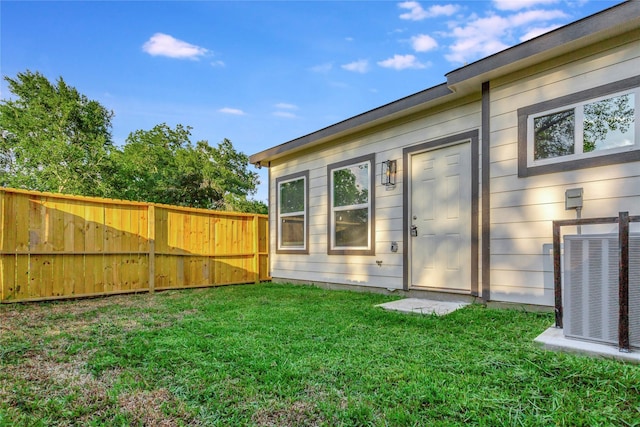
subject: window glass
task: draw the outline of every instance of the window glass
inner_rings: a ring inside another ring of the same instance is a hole
[[[545,164],[563,161],[568,161],[577,158],[599,156],[636,148],[636,113],[635,105],[636,91],[630,91],[576,103],[567,108],[543,112],[533,115],[529,118],[532,132],[532,161],[538,164]]]
[[[534,119],[534,160],[544,159],[574,154],[575,140],[575,116],[574,109],[570,109],[538,117]]]
[[[328,166],[329,204],[329,246],[328,250],[330,254],[344,254],[348,253],[373,254],[373,244],[374,226],[372,217],[373,213],[373,174],[374,156],[370,155]]]
[[[334,213],[335,227],[335,245],[339,247],[368,247],[368,225],[369,221],[367,208],[364,209],[342,210]]]
[[[633,145],[635,138],[635,128],[634,124],[635,120],[635,94],[631,93],[602,100],[597,102],[586,104],[584,107],[584,122],[583,153],[599,150],[604,150]]]
[[[334,207],[354,205],[365,203],[368,201],[369,183],[368,163],[348,167],[343,169],[333,171],[333,178],[334,198],[333,203]]]
[[[280,187],[280,213],[289,213],[303,211],[305,198],[304,187],[304,179],[303,178],[296,180],[282,183]]]
[[[291,175],[277,180],[278,196],[278,222],[277,233],[278,243],[277,250],[290,250],[303,253],[307,252],[307,215],[306,211],[307,201],[307,180],[308,174],[306,173]]]
[[[281,247],[289,248],[292,247],[304,247],[304,215],[296,215],[294,216],[288,216],[285,218],[281,218]]]

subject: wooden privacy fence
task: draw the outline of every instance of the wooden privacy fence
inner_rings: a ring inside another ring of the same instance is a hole
[[[116,200],[24,191],[0,187],[0,302],[11,302],[80,297],[136,292],[258,282],[270,279],[268,268],[268,221],[266,215],[245,214]]]

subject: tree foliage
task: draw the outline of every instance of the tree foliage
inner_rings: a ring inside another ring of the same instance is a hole
[[[179,124],[174,129],[163,123],[148,130],[138,130],[131,133],[122,147],[116,147],[113,143],[111,133],[113,114],[98,102],[87,98],[60,78],[53,85],[42,74],[27,71],[14,78],[4,77],[14,98],[0,100],[0,186],[92,196],[98,196],[205,208],[267,213],[265,203],[249,199],[256,191],[259,176],[248,169],[248,157],[235,149],[229,140],[225,139],[214,148],[206,141],[190,142],[191,128]]]
[[[122,150],[117,150],[114,155],[117,172],[114,176],[113,186],[121,197],[130,200],[141,200],[169,204],[214,209],[266,211],[266,207],[247,200],[247,196],[253,194],[258,183],[257,173],[248,171],[248,157],[235,150],[231,142],[226,138],[216,147],[212,147],[205,141],[198,141],[195,145],[190,142],[191,128],[178,125],[173,129],[165,124],[160,124],[147,131],[139,130],[130,134]]]
[[[15,79],[5,77],[10,90],[16,97],[12,100],[3,100],[0,104],[0,185],[11,187],[77,194],[103,196],[109,193],[104,184],[103,176],[110,163],[109,157],[113,146],[110,133],[113,114],[97,102],[89,99],[59,78],[55,84],[50,83],[41,73],[26,72],[17,74]]]

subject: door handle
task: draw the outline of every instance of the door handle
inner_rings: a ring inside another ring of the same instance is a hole
[[[416,237],[418,236],[418,232],[417,227],[418,226],[412,225],[410,231],[411,236]]]

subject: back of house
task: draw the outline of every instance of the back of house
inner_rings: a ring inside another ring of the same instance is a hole
[[[552,220],[617,216],[622,210],[640,216],[640,123],[637,105],[640,100],[640,1],[623,3],[448,73],[446,82],[251,156],[250,162],[269,168],[271,251],[271,276],[277,281],[363,287],[477,297],[487,301],[554,306]],[[562,232],[568,234],[618,232],[613,224],[591,229],[568,227]]]

